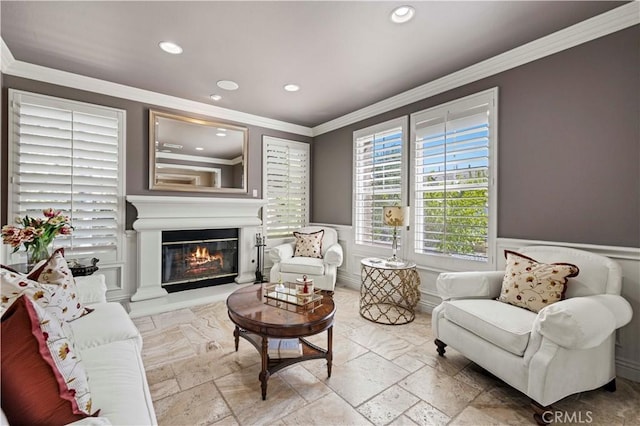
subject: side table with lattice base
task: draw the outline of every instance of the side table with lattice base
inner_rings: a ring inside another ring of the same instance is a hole
[[[420,298],[419,286],[420,278],[417,272],[415,263],[409,262],[399,265],[388,265],[383,259],[367,258],[361,261],[361,274],[360,315],[364,318],[377,323],[396,325],[409,323],[415,319],[415,308]]]

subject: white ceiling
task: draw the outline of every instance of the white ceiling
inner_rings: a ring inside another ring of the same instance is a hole
[[[65,71],[309,127],[315,126],[436,79],[619,6],[625,2],[557,1],[442,2],[408,1],[416,10],[416,17],[405,25],[392,24],[389,13],[403,2],[360,1],[356,2],[302,1],[278,2],[165,1],[161,2],[58,1],[4,1],[0,2],[1,36],[16,60]],[[184,47],[183,55],[169,55],[158,49],[161,40],[173,41]],[[238,91],[226,92],[216,88],[216,80],[232,79],[241,85]],[[281,89],[287,83],[298,83],[302,90],[293,94]],[[213,93],[222,94],[223,100],[214,103],[208,96]]]

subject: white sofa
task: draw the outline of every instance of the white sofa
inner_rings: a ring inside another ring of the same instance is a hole
[[[578,266],[581,272],[567,284],[566,298],[542,309],[537,313],[495,300],[500,294],[505,271],[443,273],[438,277],[437,288],[443,302],[432,311],[432,328],[439,354],[443,357],[447,344],[526,395],[543,408],[569,395],[607,385],[607,390],[615,390],[615,331],[629,322],[632,316],[631,305],[620,296],[622,281],[621,267],[609,258],[585,251],[561,247],[529,246],[517,251],[543,263],[568,262]]]
[[[107,303],[106,298],[106,287],[104,275],[98,274],[86,277],[75,277],[81,303],[93,309],[93,312],[69,323],[76,347],[80,354],[87,373],[94,409],[100,409],[99,417],[88,418],[72,423],[76,425],[155,425],[157,422],[141,356],[142,338],[138,330],[123,307],[118,303]],[[2,425],[9,424],[2,414]]]

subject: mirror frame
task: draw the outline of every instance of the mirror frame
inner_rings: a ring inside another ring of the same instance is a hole
[[[248,193],[248,184],[247,180],[248,172],[248,128],[221,122],[207,120],[149,109],[149,190],[158,190],[188,192],[209,192],[232,193]],[[187,123],[213,127],[224,127],[230,129],[243,132],[242,159],[243,170],[242,173],[242,188],[196,186],[176,183],[157,183],[156,178],[156,147],[155,143],[156,139],[156,117],[166,118],[180,121]]]

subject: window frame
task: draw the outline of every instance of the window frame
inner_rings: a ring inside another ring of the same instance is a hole
[[[17,153],[17,147],[20,142],[15,118],[19,112],[15,110],[19,107],[17,103],[24,97],[32,99],[32,103],[47,107],[73,111],[86,114],[95,115],[97,111],[103,111],[116,116],[118,123],[118,136],[117,203],[116,215],[117,225],[115,232],[116,243],[115,248],[115,258],[101,258],[101,264],[105,267],[123,264],[125,259],[126,193],[126,110],[83,102],[16,89],[8,89],[8,162],[7,214],[8,222],[12,222],[13,218],[21,214],[15,210],[18,202],[13,195],[18,184],[14,183],[17,171],[15,157]],[[13,263],[19,263],[24,261],[23,250],[15,253],[8,252],[7,259]],[[91,252],[79,255],[71,255],[70,258],[77,258],[92,257]],[[99,258],[100,254],[95,255]]]
[[[412,219],[412,230],[407,237],[411,255],[415,262],[427,268],[438,270],[494,270],[496,266],[495,254],[497,235],[498,211],[498,121],[498,87],[489,89],[423,110],[412,113],[410,117],[411,124],[410,133],[410,156],[411,160],[409,164],[410,184],[409,188],[411,209],[415,210],[417,203],[415,190],[416,186],[416,166],[415,162],[416,154],[416,130],[415,125],[419,116],[443,114],[445,110],[460,109],[486,101],[489,105],[489,148],[488,214],[487,261],[465,259],[445,254],[431,253],[417,253],[415,249],[416,233],[418,229],[415,220],[415,214],[411,215]]]
[[[273,247],[286,242],[293,241],[293,234],[289,237],[268,237],[267,213],[268,201],[268,195],[267,150],[267,145],[271,143],[278,145],[296,148],[306,150],[307,162],[306,167],[307,171],[305,185],[305,194],[307,199],[306,210],[304,214],[305,223],[299,227],[309,225],[311,207],[310,203],[311,177],[311,147],[309,143],[291,140],[265,135],[263,135],[262,142],[262,188],[263,198],[266,202],[262,210],[263,230],[263,234],[266,238],[267,247]]]
[[[400,196],[399,207],[407,207],[407,170],[406,165],[409,159],[407,146],[409,130],[409,121],[408,116],[404,115],[393,119],[357,130],[353,132],[352,145],[352,187],[353,191],[352,204],[353,243],[355,248],[363,252],[386,257],[391,254],[391,240],[388,245],[384,244],[374,244],[362,243],[357,241],[358,228],[358,217],[356,192],[357,184],[356,185],[358,163],[357,154],[357,140],[361,138],[383,132],[396,127],[400,127],[402,132],[401,142],[402,146],[400,171],[401,177],[400,188]],[[397,228],[398,234],[398,256],[404,257],[406,242],[406,226]],[[409,218],[405,215],[405,225],[407,226]]]

